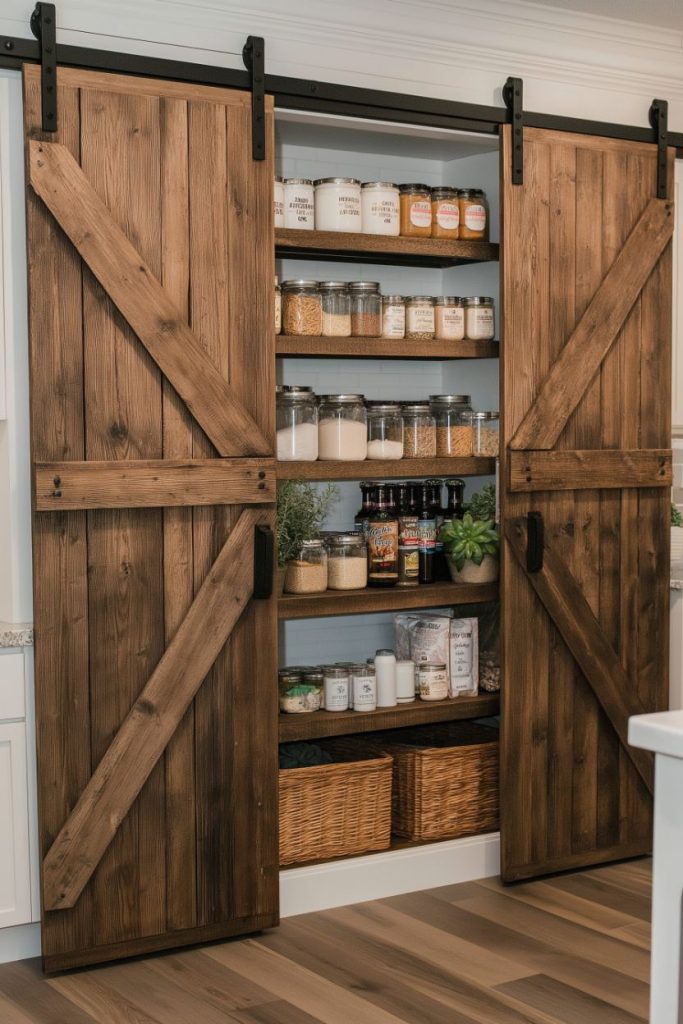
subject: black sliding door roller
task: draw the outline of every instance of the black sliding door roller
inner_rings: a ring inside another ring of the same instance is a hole
[[[30,27],[40,46],[41,82],[41,98],[42,130],[48,132],[56,132],[57,128],[56,31],[56,9],[54,4],[38,2],[30,18]]]

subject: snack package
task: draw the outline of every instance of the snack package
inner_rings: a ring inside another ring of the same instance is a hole
[[[450,622],[449,634],[450,696],[455,697],[478,694],[479,682],[479,653],[478,622],[477,618],[453,618]]]
[[[427,614],[409,613],[395,616],[395,647],[397,660],[411,660],[418,664],[422,662],[435,662],[449,664],[450,652],[450,623],[452,617],[447,614],[425,613]]]

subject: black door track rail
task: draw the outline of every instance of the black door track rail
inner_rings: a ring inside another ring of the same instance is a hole
[[[266,157],[265,110],[265,45],[263,37],[249,36],[243,50],[243,61],[250,74],[251,84],[252,110],[252,156],[255,161],[263,161]]]
[[[654,99],[651,105],[649,113],[649,120],[655,132],[655,141],[658,149],[657,160],[656,195],[660,199],[666,199],[668,195],[668,155],[667,151],[669,143],[668,122],[668,103],[664,100]]]
[[[48,132],[57,132],[57,85],[56,74],[57,70],[56,49],[56,10],[54,4],[37,2],[30,19],[30,27],[39,44],[41,71],[41,96],[42,130]]]
[[[512,164],[511,171],[511,180],[513,185],[523,185],[523,82],[521,78],[508,77],[503,89],[503,98],[507,108],[511,125],[511,145],[512,149],[511,160]]]

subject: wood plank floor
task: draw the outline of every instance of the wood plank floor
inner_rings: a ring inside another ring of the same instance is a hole
[[[495,879],[446,887],[285,920],[279,929],[248,940],[239,940],[43,979],[37,960],[0,966],[0,1021],[4,1024],[303,1024],[567,1024],[625,1024],[647,1020],[649,955],[650,860],[640,860],[505,888]]]

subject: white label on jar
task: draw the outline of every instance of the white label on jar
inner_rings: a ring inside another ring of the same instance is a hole
[[[434,306],[408,306],[406,309],[406,325],[408,332],[433,333],[435,329]]]
[[[291,228],[314,229],[314,214],[313,191],[312,186],[285,185],[285,227]]]
[[[279,290],[275,292],[275,301],[274,305],[275,309],[275,333],[277,334],[281,333],[282,319],[281,315],[282,311],[281,293]]]
[[[430,200],[414,200],[410,206],[410,221],[413,226],[423,228],[431,226],[432,212]]]
[[[344,679],[331,679],[325,678],[324,683],[324,702],[326,711],[338,711],[347,710],[349,706],[349,693],[348,678]]]
[[[468,307],[466,313],[467,337],[472,340],[491,340],[494,336],[494,318],[492,307],[475,306],[473,307]]]
[[[361,674],[353,676],[353,709],[357,711],[364,711],[373,710],[377,707],[376,692],[376,679],[374,675],[362,675]]]
[[[389,305],[383,307],[382,328],[382,336],[385,338],[403,338],[405,334],[406,313],[404,305]]]
[[[446,670],[429,671],[419,670],[419,692],[422,699],[442,700],[448,698],[448,675]]]
[[[378,190],[362,192],[362,232],[390,235],[398,235],[400,222],[398,196],[393,193],[389,193]]]
[[[274,181],[274,227],[285,227],[284,216],[284,187],[283,183],[279,181]]]
[[[436,308],[436,329],[438,337],[447,340],[463,340],[465,332],[465,309],[461,306],[442,306]]]
[[[476,231],[484,231],[486,224],[486,210],[484,206],[478,204],[466,205],[464,220],[465,225],[469,230]]]
[[[459,226],[459,204],[452,202],[445,202],[443,201],[437,204],[437,209],[436,218],[438,226],[445,230],[456,230]]]

